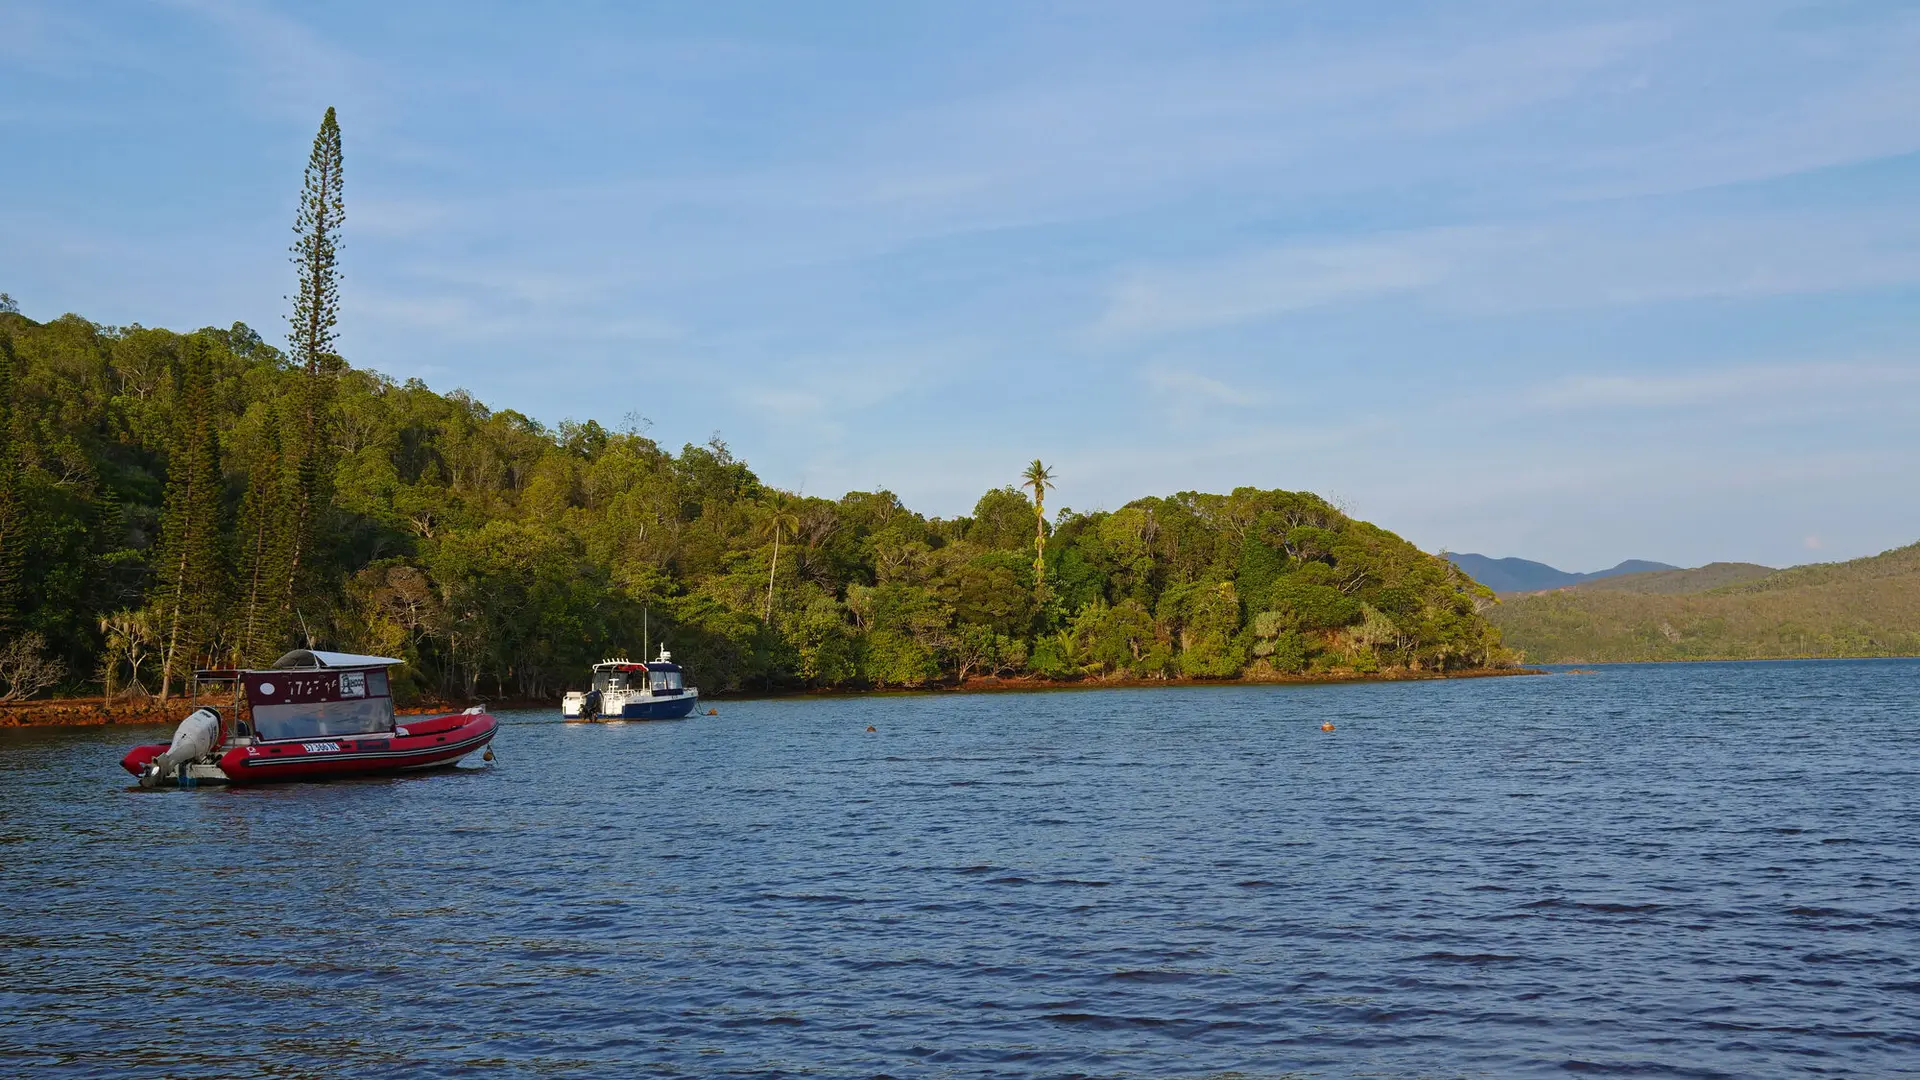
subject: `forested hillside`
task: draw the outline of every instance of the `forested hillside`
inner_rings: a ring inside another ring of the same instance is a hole
[[[1692,569],[1672,569],[1625,574],[1581,582],[1572,588],[1582,591],[1610,591],[1653,594],[1681,594],[1705,592],[1714,589],[1758,580],[1778,572],[1775,568],[1749,563],[1716,562]]]
[[[1447,563],[1308,494],[1255,490],[1142,499],[1111,513],[1060,513],[1042,529],[1033,501],[1012,486],[983,494],[970,517],[927,519],[884,491],[805,499],[766,486],[719,441],[668,452],[639,431],[608,431],[592,421],[549,429],[518,413],[348,367],[333,356],[297,363],[244,325],[191,332],[99,326],[73,314],[44,323],[0,311],[0,615],[11,664],[32,655],[59,667],[58,690],[155,691],[203,662],[268,661],[287,645],[306,644],[405,657],[410,689],[458,695],[552,696],[603,655],[639,651],[643,612],[705,688],[915,686],[990,672],[1052,676],[1215,677],[1332,670],[1464,669],[1502,662],[1498,636],[1477,611],[1489,595]]]
[[[1919,543],[1860,560],[1772,571],[1750,564],[1714,564],[1699,569],[1622,577],[1556,592],[1507,598],[1488,614],[1508,642],[1537,663],[1920,655],[1920,547]]]

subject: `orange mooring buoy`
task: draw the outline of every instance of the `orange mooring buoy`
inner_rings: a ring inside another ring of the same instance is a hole
[[[717,716],[717,709],[711,708],[706,712],[706,715],[713,716]]]
[[[874,726],[870,725],[865,729],[869,733],[874,733],[878,730]]]
[[[1331,732],[1335,730],[1335,725],[1331,722],[1323,722],[1320,729],[1325,732]]]

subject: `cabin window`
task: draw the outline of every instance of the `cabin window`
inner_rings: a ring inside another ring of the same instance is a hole
[[[392,699],[382,696],[339,701],[254,705],[252,711],[253,726],[262,740],[304,739],[353,735],[392,730],[393,724]]]
[[[682,676],[680,672],[671,672],[655,671],[651,673],[651,686],[656,692],[665,691],[677,691],[682,689]]]
[[[616,671],[603,671],[596,674],[594,681],[594,689],[601,691],[625,691],[628,687],[628,678],[626,672]]]

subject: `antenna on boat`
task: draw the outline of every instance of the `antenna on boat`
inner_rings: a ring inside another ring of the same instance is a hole
[[[649,638],[650,606],[643,606],[643,648],[641,654],[644,662],[648,652],[649,644]]]

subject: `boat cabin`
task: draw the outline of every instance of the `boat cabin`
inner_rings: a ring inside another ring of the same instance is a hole
[[[404,662],[398,659],[302,649],[285,653],[267,670],[231,669],[196,672],[196,684],[229,684],[233,691],[233,704],[225,708],[214,705],[228,734],[253,736],[262,741],[289,741],[392,732],[395,725],[388,667]],[[243,701],[249,716],[240,715]]]
[[[681,693],[685,688],[683,670],[666,658],[643,664],[621,659],[608,659],[593,667],[593,689],[604,696],[608,691],[661,695]]]

